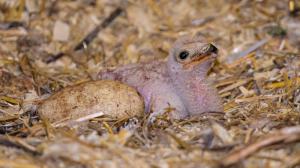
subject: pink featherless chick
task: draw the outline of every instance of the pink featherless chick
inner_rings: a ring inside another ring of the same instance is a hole
[[[205,112],[219,112],[223,111],[222,103],[218,95],[216,90],[207,79],[207,74],[217,56],[218,50],[215,46],[209,43],[203,42],[203,39],[198,37],[190,37],[184,36],[176,41],[169,53],[167,61],[153,61],[148,63],[132,64],[121,67],[114,70],[106,70],[99,73],[99,79],[104,79],[117,80],[127,84],[137,89],[139,93],[143,96],[145,103],[145,109],[146,113],[153,113],[150,115],[155,116],[160,115],[167,111],[169,111],[172,118],[181,119],[191,116],[198,115]]]

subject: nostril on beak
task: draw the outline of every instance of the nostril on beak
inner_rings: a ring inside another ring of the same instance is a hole
[[[217,54],[218,52],[218,48],[213,45],[214,44],[208,44],[210,45],[209,48],[209,52],[211,52]]]

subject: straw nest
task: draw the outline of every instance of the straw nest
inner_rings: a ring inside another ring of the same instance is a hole
[[[217,167],[222,166],[245,167],[297,167],[300,163],[300,125],[300,80],[299,75],[300,59],[299,55],[300,34],[299,1],[285,1],[263,0],[252,1],[224,0],[184,1],[174,0],[170,1],[134,0],[127,1],[107,0],[46,1],[24,0],[15,1],[3,0],[0,3],[0,130],[0,167],[25,167],[29,168],[42,167]],[[184,120],[171,120],[166,116],[162,116],[149,125],[147,116],[116,119],[105,116],[99,117],[90,117],[86,125],[74,124],[70,126],[55,126],[46,120],[40,119],[36,113],[36,105],[40,103],[47,97],[68,86],[94,79],[97,72],[108,67],[165,58],[173,41],[181,35],[187,34],[201,35],[220,49],[220,57],[209,73],[209,78],[214,81],[224,102],[225,114],[213,113],[206,113],[201,116]]]

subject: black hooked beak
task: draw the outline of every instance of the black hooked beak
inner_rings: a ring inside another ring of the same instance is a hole
[[[214,53],[217,54],[218,52],[218,48],[213,45],[214,44],[209,44],[208,52],[210,53]]]

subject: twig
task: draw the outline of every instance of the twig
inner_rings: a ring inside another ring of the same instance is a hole
[[[8,147],[12,147],[16,148],[21,149],[34,155],[40,155],[40,152],[33,146],[26,142],[21,138],[16,137],[8,136],[1,135],[0,138],[0,145],[6,146]]]
[[[229,65],[234,63],[235,61],[239,61],[241,58],[243,61],[243,57],[251,55],[252,51],[253,52],[267,43],[269,40],[270,39],[267,38],[263,39],[253,44],[248,48],[242,51],[235,53],[229,55],[227,61],[226,61]]]
[[[105,28],[122,13],[123,10],[119,7],[117,8],[99,25],[95,27],[93,31],[91,31],[77,46],[73,49],[76,51],[81,49],[85,46],[92,42],[97,35],[101,30]]]
[[[54,127],[60,127],[70,125],[68,126],[74,125],[78,123],[82,122],[98,117],[102,116],[105,114],[102,112],[98,112],[91,114],[81,117],[77,119],[73,120],[70,121],[69,119],[63,120],[65,121],[60,121],[53,124]]]
[[[123,11],[123,9],[119,7],[118,7],[106,18],[97,26],[88,34],[87,35],[82,41],[77,44],[73,50],[73,51],[77,51],[82,49],[86,47],[88,45],[96,38],[98,33],[102,30],[110,25]],[[50,63],[53,62],[62,57],[67,54],[63,52],[61,52],[57,54],[49,57],[45,61],[46,63]]]
[[[249,145],[246,147],[232,153],[227,156],[223,159],[222,160],[221,165],[226,166],[226,167],[234,164],[248,157],[258,151],[266,147],[280,143],[288,143],[295,142],[300,140],[300,126],[296,126],[294,127],[290,127],[284,128],[276,132],[271,134],[262,140],[259,141]]]
[[[4,22],[0,23],[0,29],[3,30],[13,29],[14,28],[25,27],[25,24],[22,22],[17,21],[13,21],[11,22]]]

